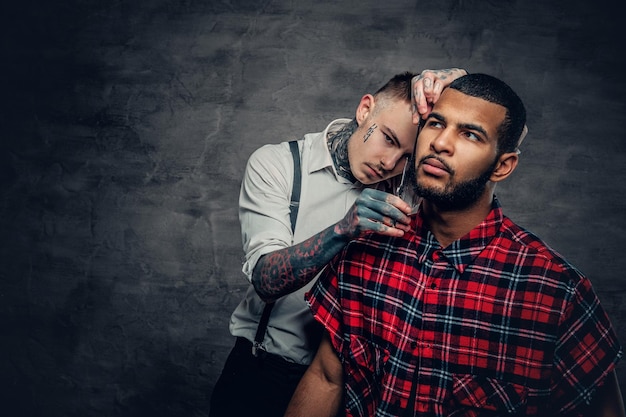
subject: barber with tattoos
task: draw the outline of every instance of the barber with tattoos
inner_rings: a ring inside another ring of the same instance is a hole
[[[300,159],[301,190],[299,201],[292,206],[298,210],[293,233],[290,218],[295,165],[288,142],[263,146],[252,154],[248,162],[241,188],[239,213],[245,254],[244,272],[252,284],[231,317],[230,329],[236,341],[212,394],[210,417],[282,416],[301,377],[315,354],[322,332],[311,316],[303,296],[328,261],[351,240],[365,233],[379,233],[391,236],[402,236],[408,229],[411,206],[392,194],[392,179],[401,173],[408,158],[413,152],[420,114],[425,118],[445,86],[467,72],[461,69],[427,70],[416,76],[408,72],[396,75],[374,94],[364,94],[357,107],[354,118],[333,120],[323,132],[307,134],[297,142]],[[264,312],[268,318],[266,327],[262,324]]]

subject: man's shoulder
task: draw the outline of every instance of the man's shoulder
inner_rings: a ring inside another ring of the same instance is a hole
[[[286,154],[289,152],[288,140],[283,142],[277,143],[265,144],[256,149],[252,154],[250,158],[256,158]]]
[[[274,158],[278,157],[291,159],[291,153],[289,143],[294,141],[298,141],[301,152],[305,152],[310,148],[312,143],[318,143],[323,139],[324,131],[307,133],[299,137],[294,137],[291,139],[276,143],[270,143],[262,145],[260,147],[253,151],[249,159],[257,159]],[[335,121],[330,124],[337,122]]]
[[[290,165],[292,164],[292,157],[288,142],[286,141],[281,143],[269,144],[265,144],[253,151],[248,160],[248,165],[253,167],[268,166],[275,166],[280,167]]]
[[[393,254],[393,258],[397,256],[401,257],[409,251],[414,251],[413,245],[410,243],[410,239],[403,237],[395,237],[377,233],[371,232],[358,237],[350,241],[344,248],[344,255],[343,260],[349,262],[353,261],[371,263],[377,264],[381,258],[386,258]]]
[[[502,223],[500,238],[509,241],[507,245],[503,245],[501,241],[497,244],[503,247],[508,247],[508,250],[520,254],[520,259],[539,258],[549,264],[551,269],[562,273],[569,269],[575,275],[581,275],[579,271],[571,264],[556,250],[535,233],[516,223],[509,218],[505,216]]]

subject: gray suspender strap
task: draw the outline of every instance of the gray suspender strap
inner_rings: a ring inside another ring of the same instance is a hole
[[[301,171],[300,156],[298,142],[294,140],[289,142],[290,149],[293,157],[294,169],[292,191],[290,203],[290,217],[292,233],[295,233],[295,226],[298,213],[301,187]],[[254,342],[252,348],[252,354],[256,357],[258,353],[258,349],[263,349],[262,344],[269,320],[270,314],[275,302],[270,303],[266,303],[257,329]]]

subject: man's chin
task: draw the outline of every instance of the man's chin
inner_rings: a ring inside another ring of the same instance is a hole
[[[438,199],[445,198],[446,194],[446,190],[445,187],[438,187],[426,184],[422,181],[413,187],[416,194],[421,195],[419,196],[424,197],[429,196],[434,199]]]

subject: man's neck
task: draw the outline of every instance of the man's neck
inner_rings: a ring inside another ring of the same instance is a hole
[[[355,119],[353,119],[339,130],[328,135],[327,140],[328,147],[335,167],[338,174],[342,177],[352,182],[356,181],[355,177],[351,173],[348,155],[348,143],[350,138],[357,128],[358,126]]]
[[[440,244],[442,248],[445,248],[455,241],[463,237],[482,222],[487,216],[492,209],[493,191],[488,188],[475,204],[462,210],[453,211],[451,210],[441,210],[434,204],[426,200],[422,201],[423,211],[423,216],[425,224]]]

